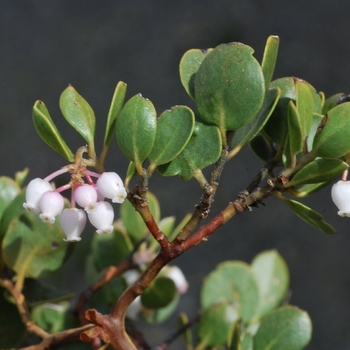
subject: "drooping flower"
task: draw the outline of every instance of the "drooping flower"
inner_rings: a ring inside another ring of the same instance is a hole
[[[36,179],[31,180],[28,185],[26,191],[26,201],[23,205],[24,208],[28,211],[32,212],[36,214],[39,214],[40,210],[39,203],[40,199],[45,192],[51,191],[53,190],[49,182],[40,178],[34,178]]]
[[[113,225],[112,225],[114,218],[114,211],[112,205],[108,202],[104,201],[100,201],[95,204],[95,208],[88,212],[88,217],[91,224],[98,230],[95,231],[99,234],[105,234],[113,232]]]
[[[87,184],[85,184],[75,189],[74,194],[74,198],[76,202],[88,212],[94,209],[96,203],[98,199],[98,194],[94,186]]]
[[[98,179],[96,183],[99,192],[105,197],[112,200],[112,202],[117,203],[123,203],[127,195],[123,182],[119,175],[114,172],[104,172]]]
[[[44,193],[41,197],[39,202],[39,206],[41,211],[40,218],[44,223],[48,223],[53,224],[55,221],[55,217],[61,213],[63,209],[64,205],[64,200],[63,196],[59,193],[55,191],[49,191]]]
[[[343,217],[350,217],[350,181],[346,181],[340,180],[332,186],[331,192],[331,196],[334,203],[338,208],[339,209],[338,214],[339,215]]]
[[[67,237],[64,241],[71,242],[80,241],[81,237],[80,236],[85,227],[87,218],[84,210],[75,208],[69,208],[71,209],[66,209],[61,213],[60,220],[61,225],[63,230]]]

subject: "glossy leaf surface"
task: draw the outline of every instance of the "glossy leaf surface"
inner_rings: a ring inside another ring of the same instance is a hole
[[[295,106],[297,99],[296,85],[295,83],[297,79],[292,77],[283,77],[275,80],[271,82],[270,87],[280,88],[281,92],[281,96],[275,109],[265,126],[264,129],[265,134],[272,140],[278,144],[278,145],[283,146],[285,142],[286,136],[288,131],[288,127],[287,110],[289,102],[292,100]],[[321,99],[319,95],[314,88],[308,83],[306,83],[310,89],[313,101],[313,113],[321,113],[322,109],[322,103]]]
[[[122,151],[129,159],[135,163],[136,168],[139,172],[142,167],[142,164],[151,152],[154,144],[157,130],[157,120],[156,111],[151,101],[142,97],[139,93],[127,101],[117,119],[116,134],[118,143]]]
[[[276,250],[273,250],[267,251],[261,253],[255,257],[251,265],[259,287],[260,294],[259,313],[259,318],[267,313],[276,307],[281,303],[287,292],[289,283],[289,275],[288,268],[284,260]]]
[[[312,327],[311,320],[306,312],[291,306],[286,306],[273,311],[263,319],[256,335],[254,338],[254,350],[277,350],[281,349],[286,350],[300,350],[305,348],[305,346],[311,341]]]
[[[268,37],[265,47],[263,58],[261,65],[264,77],[266,89],[268,89],[273,76],[277,59],[279,44],[279,37],[273,35]]]
[[[287,112],[289,136],[289,146],[288,151],[290,152],[289,156],[294,156],[302,150],[304,137],[302,127],[301,121],[301,117],[297,108],[291,100],[288,104]]]
[[[179,67],[180,79],[182,84],[189,96],[193,99],[195,99],[194,82],[194,78],[196,73],[198,69],[205,57],[212,49],[203,50],[199,49],[190,49],[182,56]]]
[[[75,90],[73,86],[69,85],[63,92],[60,97],[59,105],[63,115],[67,121],[85,140],[90,148],[94,150],[94,139],[96,122],[94,113],[91,107],[85,99]]]
[[[286,185],[286,187],[297,186],[295,185],[306,184],[317,183],[330,181],[341,175],[343,171],[347,169],[348,165],[344,162],[338,159],[325,159],[319,158],[307,164],[299,170],[293,178]]]
[[[74,155],[63,139],[52,119],[45,104],[41,101],[36,101],[34,105],[32,114],[33,122],[37,132],[44,142],[58,153],[71,162],[74,161]]]
[[[237,130],[236,131],[233,136],[231,145],[234,147],[238,146],[242,147],[253,139],[261,130],[264,126],[274,109],[278,101],[280,94],[280,90],[276,88],[277,89],[269,89],[266,93],[265,97],[264,102],[257,114],[254,118],[245,125]]]
[[[167,163],[174,159],[184,149],[190,138],[194,129],[195,121],[194,114],[191,109],[185,106],[177,106],[162,113],[157,122],[157,132],[154,144],[151,152],[148,157],[152,165],[158,165]]]
[[[239,43],[221,44],[207,55],[200,66],[195,76],[195,99],[201,119],[206,123],[218,126],[222,133],[226,130],[235,130],[241,127],[254,117],[260,108],[263,102],[265,91],[265,85],[263,73],[260,65],[252,55],[254,51],[251,47]]]
[[[225,301],[232,306],[236,313],[238,318],[242,318],[245,322],[249,322],[257,312],[259,301],[259,289],[253,273],[250,268],[250,266],[242,262],[228,261],[218,265],[218,267],[206,277],[201,292],[201,306],[205,309],[215,304],[219,301]]]
[[[196,124],[191,138],[182,152],[173,160],[169,163],[159,166],[158,169],[161,174],[165,176],[170,176],[179,175],[184,180],[189,180],[197,170],[202,169],[214,163],[219,157],[221,153],[221,140],[220,133],[217,127],[196,122]]]
[[[116,125],[116,121],[119,114],[123,106],[124,101],[127,89],[127,84],[121,81],[117,85],[115,89],[109,111],[108,113],[107,122],[104,139],[104,144],[107,145],[110,143],[112,138],[115,133]]]
[[[319,131],[314,138],[312,153],[317,157],[328,158],[338,158],[350,152],[350,103],[348,102],[339,105],[330,110],[323,121],[324,125],[320,127]]]

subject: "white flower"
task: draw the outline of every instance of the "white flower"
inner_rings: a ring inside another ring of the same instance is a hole
[[[87,218],[84,210],[75,208],[68,209],[64,209],[60,217],[60,221],[62,228],[65,233],[67,238],[63,240],[70,242],[80,241],[81,237],[80,236],[85,227]]]
[[[84,184],[84,185],[77,187],[74,192],[74,198],[76,202],[88,212],[94,209],[96,203],[98,199],[98,195],[96,190],[94,186],[88,184]]]
[[[55,221],[55,217],[61,213],[63,209],[64,205],[64,200],[63,196],[59,193],[54,191],[49,191],[44,193],[41,197],[39,202],[39,206],[41,211],[40,218],[44,223],[48,223],[53,224]]]
[[[165,266],[162,272],[164,273],[166,277],[172,279],[175,284],[177,290],[180,294],[184,294],[187,290],[189,285],[182,271],[179,267],[175,266]]]
[[[98,179],[96,183],[98,190],[100,194],[107,198],[112,199],[112,202],[117,203],[123,203],[127,195],[123,182],[119,175],[114,172],[104,172]]]
[[[350,181],[346,181],[340,180],[332,186],[331,192],[331,196],[334,203],[338,208],[339,209],[338,214],[339,215],[343,217],[350,217]]]
[[[40,199],[45,192],[51,191],[53,190],[49,182],[40,178],[34,178],[36,179],[31,180],[28,185],[26,191],[26,201],[23,205],[24,208],[28,211],[32,212],[36,214],[39,214],[40,210],[39,203]]]
[[[108,202],[104,201],[96,202],[94,210],[88,212],[88,216],[89,220],[93,226],[98,230],[95,231],[99,234],[104,234],[111,233],[113,230],[113,225],[112,225],[114,218],[114,213],[112,205]]]

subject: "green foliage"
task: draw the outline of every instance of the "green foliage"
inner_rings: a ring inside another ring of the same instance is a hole
[[[296,350],[303,349],[310,341],[312,330],[311,321],[306,312],[290,306],[280,306],[287,292],[289,283],[289,274],[287,266],[284,260],[275,250],[264,252],[255,257],[251,265],[236,261],[221,263],[205,280],[201,293],[201,301],[203,312],[198,329],[198,335],[201,344],[212,347],[228,344],[230,349],[241,350],[257,349],[261,350],[274,349],[281,349]]]
[[[135,165],[139,173],[142,173],[142,163],[146,160],[152,149],[155,141],[157,129],[157,120],[156,111],[151,101],[142,97],[140,94],[136,95],[126,102],[117,119],[116,132],[117,140],[120,147],[124,153]]]
[[[155,272],[179,254],[204,240],[207,230],[220,226],[239,213],[251,208],[273,195],[283,201],[287,207],[307,223],[325,233],[336,232],[319,213],[288,196],[302,197],[312,194],[345,173],[350,159],[350,104],[346,95],[336,94],[327,99],[308,82],[292,76],[273,80],[280,38],[271,35],[267,40],[261,64],[253,57],[254,49],[241,43],[223,44],[208,50],[193,49],[186,52],[180,62],[179,71],[182,85],[195,104],[195,113],[188,106],[178,105],[166,110],[157,118],[156,107],[139,93],[125,102],[127,86],[124,82],[117,83],[108,113],[100,158],[95,153],[96,117],[90,105],[71,85],[63,91],[59,103],[63,116],[88,144],[73,154],[56,127],[44,103],[38,100],[33,106],[33,121],[38,134],[47,144],[71,163],[69,169],[71,176],[90,177],[81,169],[92,166],[100,173],[105,169],[105,158],[115,136],[120,149],[130,161],[125,180],[128,198],[121,206],[119,219],[113,223],[114,231],[108,235],[94,235],[85,253],[85,277],[90,286],[86,306],[108,314],[132,282],[124,271],[130,269],[143,277],[134,296],[142,290],[140,311],[144,320],[150,323],[164,322],[177,307],[182,292],[163,269],[157,277]],[[224,261],[205,278],[200,297],[202,312],[198,328],[199,348],[242,350],[302,350],[310,340],[312,328],[309,316],[303,311],[291,306],[282,306],[289,287],[289,273],[286,263],[275,250],[259,253],[250,265],[239,261]],[[16,284],[16,291],[22,292],[33,319],[39,326],[50,332],[58,332],[77,325],[77,319],[66,300],[72,299],[72,294],[45,286],[40,279],[60,270],[77,243],[64,243],[58,217],[55,225],[44,225],[38,217],[23,211],[24,193],[21,187],[27,175],[27,170],[16,174],[15,180],[0,176],[0,283],[3,277]],[[229,197],[230,205],[197,232],[195,227],[209,214],[224,166],[247,144],[253,152],[265,165],[237,199]],[[160,205],[155,195],[148,191],[155,169],[163,176],[178,176],[184,180],[196,179],[204,193],[193,214],[188,214],[176,227],[174,216],[161,218]],[[0,347],[14,347],[25,332],[17,311],[11,303],[15,298],[1,292],[0,300]],[[187,347],[191,350],[192,342],[186,331]],[[131,183],[138,174],[138,184],[132,190]],[[208,178],[204,169],[210,166],[213,170]],[[188,325],[188,320],[183,316],[181,324]],[[151,265],[164,259],[164,265]],[[19,330],[15,338],[13,329]]]
[[[253,48],[239,43],[233,43],[229,44],[222,44],[217,47],[207,55],[196,72],[194,85],[195,99],[200,117],[205,123],[216,125],[223,135],[228,130],[235,130],[241,127],[251,120],[261,107],[264,98],[265,84],[262,68],[253,56]]]
[[[36,101],[33,108],[33,122],[35,126],[37,132],[42,139],[52,148],[57,152],[64,157],[69,161],[74,161],[74,156],[72,152],[67,145],[59,132],[52,119],[45,104],[41,101]]]
[[[170,176],[179,175],[184,180],[188,180],[193,177],[194,174],[204,168],[214,163],[219,158],[221,151],[221,139],[219,129],[215,126],[208,125],[198,122],[197,121],[191,138],[180,155],[170,162],[159,166],[158,169],[161,174],[165,176]]]

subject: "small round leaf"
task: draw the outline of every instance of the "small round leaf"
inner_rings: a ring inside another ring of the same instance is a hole
[[[309,316],[306,312],[291,306],[286,306],[273,311],[263,318],[257,333],[254,338],[254,350],[299,350],[304,349],[311,339],[312,329],[312,324]]]
[[[134,162],[137,170],[140,171],[144,162],[152,150],[155,140],[157,128],[157,120],[156,111],[151,101],[142,97],[139,93],[127,101],[117,119],[116,132],[117,141],[122,151],[130,160]]]
[[[249,322],[257,312],[259,303],[259,289],[254,275],[249,265],[242,262],[234,261],[228,261],[218,265],[218,267],[206,277],[204,284],[201,291],[201,306],[205,309],[219,302],[226,302],[232,306],[236,311],[237,315],[246,322]]]
[[[263,73],[260,65],[252,55],[254,51],[251,47],[239,43],[221,44],[207,55],[200,66],[195,76],[195,99],[200,116],[204,122],[218,126],[222,134],[227,130],[235,130],[241,127],[254,117],[260,108],[263,102],[265,91],[265,85]]]

